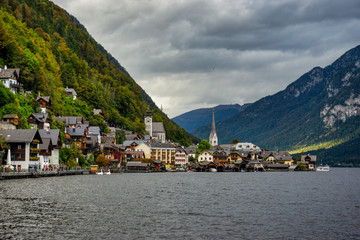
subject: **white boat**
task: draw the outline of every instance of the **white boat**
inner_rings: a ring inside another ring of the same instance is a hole
[[[217,172],[217,169],[215,168],[209,168],[209,172]]]
[[[324,167],[322,164],[316,168],[316,171],[320,171],[325,172],[330,171],[330,167],[328,165],[324,165]]]
[[[104,174],[102,170],[102,168],[100,172],[96,172],[96,175],[103,175]]]
[[[103,173],[106,175],[111,175],[110,169],[106,172]]]

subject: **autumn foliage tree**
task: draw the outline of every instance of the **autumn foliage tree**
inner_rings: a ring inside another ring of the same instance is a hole
[[[109,159],[105,158],[104,154],[100,154],[96,159],[96,163],[101,167],[102,166],[108,166],[110,163]]]

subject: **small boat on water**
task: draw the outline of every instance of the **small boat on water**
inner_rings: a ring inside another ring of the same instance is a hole
[[[102,170],[102,168],[100,172],[96,172],[96,175],[103,175],[104,174]]]
[[[329,165],[322,165],[322,164],[316,168],[316,171],[326,172],[331,170],[330,169]]]
[[[217,172],[217,169],[215,168],[209,168],[209,172]]]
[[[109,168],[107,172],[104,172],[105,175],[111,175],[110,169]]]

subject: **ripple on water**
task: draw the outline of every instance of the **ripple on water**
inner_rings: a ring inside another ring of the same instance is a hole
[[[332,239],[355,239],[360,238],[358,226],[360,219],[359,189],[360,177],[360,169],[335,169],[330,175],[313,173],[246,173],[210,174],[206,173],[152,174],[123,174],[107,176],[80,176],[2,181],[0,188],[0,233],[3,239],[17,238],[22,239],[155,239],[163,238],[168,239]]]

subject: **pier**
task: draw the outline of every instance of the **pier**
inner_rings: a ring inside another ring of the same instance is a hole
[[[39,171],[27,172],[1,172],[0,175],[0,180],[15,179],[26,178],[30,178],[49,177],[61,176],[76,175],[81,175],[88,174],[91,172],[87,169],[78,169],[74,170],[70,170],[50,171],[43,171],[37,172]]]

